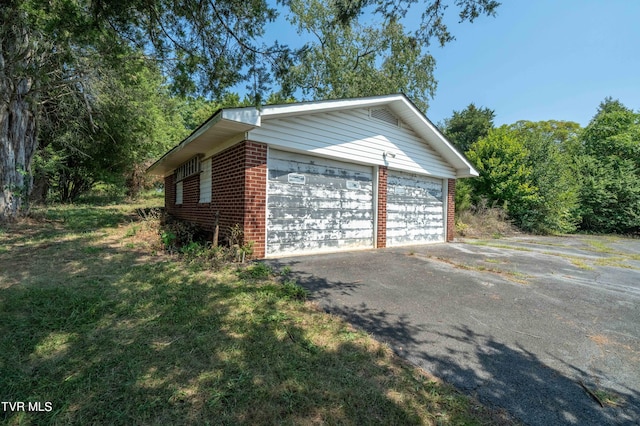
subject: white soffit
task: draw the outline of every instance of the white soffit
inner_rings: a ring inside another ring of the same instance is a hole
[[[254,108],[221,109],[194,131],[186,138],[147,169],[147,173],[162,176],[170,172],[195,155],[204,153],[212,147],[229,139],[240,133],[244,133],[260,125],[260,113]]]
[[[429,142],[431,147],[456,170],[456,177],[474,177],[480,175],[471,164],[417,108],[405,95],[399,94],[337,100],[306,102],[292,104],[265,106],[261,113],[262,119],[279,118],[307,114],[358,108],[369,108],[384,105],[391,109],[401,120],[409,126],[423,139]]]
[[[239,134],[261,126],[262,119],[266,119],[358,108],[369,108],[382,105],[389,107],[402,121],[408,125],[449,163],[456,171],[457,177],[471,177],[480,175],[469,162],[415,106],[407,97],[400,94],[359,98],[306,102],[269,106],[265,106],[260,110],[253,107],[221,109],[179,144],[161,158],[148,169],[147,173],[158,175],[167,174],[194,155],[208,151],[212,147]]]

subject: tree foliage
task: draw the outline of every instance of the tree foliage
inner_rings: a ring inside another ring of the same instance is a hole
[[[416,39],[406,34],[406,30],[400,22],[393,20],[380,23],[376,22],[361,23],[354,19],[348,25],[343,23],[332,4],[318,0],[291,0],[290,5],[292,13],[291,19],[300,34],[313,34],[317,39],[301,52],[299,63],[291,67],[290,71],[282,81],[282,93],[290,94],[299,89],[305,98],[320,99],[334,99],[405,92],[423,110],[427,110],[429,98],[433,96],[435,89],[435,80],[433,76],[435,61],[430,55],[425,53]]]
[[[477,108],[474,103],[470,103],[463,111],[454,111],[452,117],[444,120],[443,132],[448,139],[463,153],[467,151],[476,141],[487,136],[490,130],[494,128],[495,111],[488,108]]]
[[[118,69],[101,66],[99,58],[93,58],[95,67],[90,75],[86,76],[82,88],[92,95],[88,97],[78,86],[76,92],[58,97],[49,94],[42,123],[40,148],[36,160],[37,188],[41,188],[40,198],[45,198],[49,186],[54,197],[62,201],[72,201],[99,181],[116,184],[128,191],[130,195],[135,195],[142,185],[145,167],[184,135],[177,102],[169,96],[162,75],[153,65],[142,61],[130,61]]]
[[[493,111],[486,109],[478,110],[473,104],[445,121],[444,132],[460,148],[471,142],[467,155],[480,172],[480,177],[459,183],[460,194],[456,194],[456,202],[463,210],[470,202],[477,205],[483,200],[505,207],[511,219],[523,230],[542,233],[571,232],[577,228],[588,231],[639,234],[640,230],[640,114],[624,106],[620,101],[607,98],[599,106],[596,114],[584,130],[577,123],[553,120],[538,122],[520,121],[511,125],[489,130],[485,137],[478,138],[492,123]]]
[[[0,95],[0,155],[2,162],[0,173],[0,220],[9,220],[18,216],[24,209],[24,202],[31,191],[33,158],[43,134],[54,131],[45,120],[56,115],[69,117],[70,121],[61,122],[65,129],[55,125],[56,143],[64,141],[66,147],[86,145],[84,149],[73,151],[76,158],[100,158],[100,154],[90,154],[101,134],[94,132],[98,118],[93,118],[97,104],[102,113],[113,112],[112,117],[103,121],[104,134],[114,138],[113,162],[117,165],[123,163],[117,152],[130,149],[134,158],[139,158],[141,150],[135,146],[127,148],[128,135],[116,132],[130,125],[139,130],[140,126],[129,114],[134,112],[142,117],[155,116],[153,111],[141,111],[138,105],[110,104],[108,99],[98,99],[117,86],[101,89],[94,78],[96,57],[100,58],[100,72],[115,73],[140,62],[154,61],[151,70],[160,68],[176,92],[191,93],[222,94],[232,85],[249,80],[255,99],[259,98],[269,77],[267,68],[279,69],[278,57],[290,53],[275,43],[267,47],[260,39],[266,23],[275,18],[275,10],[264,1],[239,2],[231,0],[203,2],[192,0],[177,2],[165,0],[84,0],[80,1],[6,0],[0,10]],[[51,151],[48,158],[68,159],[69,172],[77,170],[77,162],[65,153],[61,158],[52,142],[44,140],[40,148],[42,152]],[[78,117],[88,117],[93,121],[88,128]],[[113,122],[119,118],[131,119],[119,127]],[[107,81],[129,84],[125,78],[114,78]],[[135,83],[132,90],[121,90],[119,94],[135,93]],[[42,157],[41,166],[53,163]]]
[[[598,111],[581,135],[581,147],[584,154],[578,157],[580,184],[580,201],[581,229],[600,232],[640,233],[640,114],[628,109],[618,101],[607,98],[599,107]]]
[[[259,104],[282,83],[281,98],[287,99],[301,86],[312,97],[358,96],[403,91],[421,102],[433,94],[433,59],[421,49],[435,37],[442,45],[453,39],[442,19],[448,4],[441,1],[336,0],[326,5],[311,2],[314,12],[327,14],[313,16],[299,12],[299,29],[318,32],[318,43],[293,50],[276,42],[265,43],[265,25],[277,18],[277,8],[266,0],[237,1],[107,0],[52,1],[46,0],[5,0],[0,11],[0,94],[0,153],[3,161],[0,173],[0,220],[15,218],[23,208],[23,202],[31,190],[33,157],[44,134],[53,138],[40,144],[39,168],[62,177],[65,166],[70,172],[82,169],[78,164],[105,158],[95,149],[111,145],[112,164],[100,168],[114,170],[127,161],[143,162],[141,153],[154,151],[145,142],[132,137],[148,126],[147,120],[158,116],[150,105],[133,100],[133,94],[140,94],[135,82],[116,73],[143,61],[153,73],[158,68],[175,94],[221,98],[238,84],[245,83],[252,103]],[[455,0],[461,21],[472,21],[482,14],[493,15],[498,3],[492,0]],[[411,7],[420,8],[423,14],[419,28],[409,31],[400,22]],[[106,79],[112,86],[103,88],[95,78],[96,57],[100,58],[99,73],[115,76]],[[358,20],[366,10],[378,21],[373,25],[361,25]],[[294,10],[302,0],[280,0],[280,4]],[[67,117],[62,128],[47,119],[55,116]],[[111,93],[120,93],[127,102],[119,102]],[[152,132],[147,142],[163,139]],[[75,148],[60,153],[56,145]],[[130,114],[140,114],[147,117],[136,119]],[[140,109],[150,107],[149,115]],[[58,187],[65,187],[58,178]]]
[[[567,155],[563,152],[561,144],[569,129],[575,129],[577,125],[573,123],[543,122],[519,122],[510,126],[505,126],[489,131],[488,135],[473,144],[467,154],[480,173],[479,177],[470,181],[476,203],[483,198],[492,203],[504,206],[513,222],[523,230],[540,233],[568,232],[575,230],[578,187],[572,176]]]
[[[435,94],[436,82],[434,76],[435,60],[426,50],[434,36],[443,45],[453,38],[442,20],[446,6],[441,1],[417,2],[409,0],[395,2],[358,0],[354,1],[286,0],[291,12],[289,19],[301,36],[312,36],[314,40],[299,51],[296,62],[291,64],[289,71],[280,79],[282,93],[289,96],[299,89],[305,98],[318,99],[332,99],[403,92],[408,95],[423,112],[427,110],[430,98]],[[460,21],[472,21],[481,14],[493,15],[498,3],[491,1],[462,1],[455,4],[461,7]],[[415,2],[424,10],[419,28],[410,29],[403,26],[403,19]],[[361,19],[366,9],[367,19]]]

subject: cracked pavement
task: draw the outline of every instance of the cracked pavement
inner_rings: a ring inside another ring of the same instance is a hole
[[[342,317],[388,344],[401,356],[489,405],[504,408],[523,423],[533,425],[565,424],[574,425],[640,425],[640,239],[603,236],[526,237],[483,240],[275,259],[268,262],[277,267],[289,266],[298,279],[325,310]],[[605,404],[602,408],[593,394]]]

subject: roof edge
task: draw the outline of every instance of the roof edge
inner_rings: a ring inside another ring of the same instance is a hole
[[[146,174],[154,174],[155,170],[164,163],[177,152],[183,149],[200,136],[222,121],[228,121],[243,124],[254,127],[259,127],[261,124],[260,112],[254,107],[241,108],[219,109],[212,114],[209,118],[194,130],[190,134],[174,147],[168,151],[159,159],[146,169]]]

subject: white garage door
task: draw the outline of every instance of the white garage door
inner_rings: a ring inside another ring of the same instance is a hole
[[[413,174],[389,171],[387,189],[387,225],[386,230],[387,246],[394,246],[432,242],[443,242],[445,237],[445,230],[443,194],[443,180]]]
[[[268,184],[267,255],[290,253],[317,252],[373,246],[373,201],[372,168],[304,155],[274,150],[270,150],[268,160]]]

